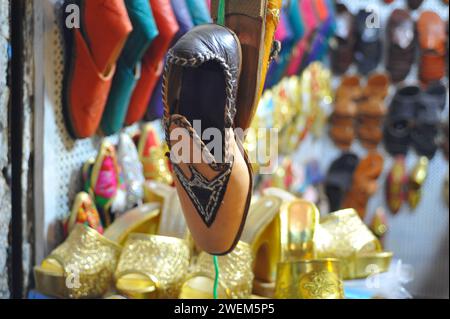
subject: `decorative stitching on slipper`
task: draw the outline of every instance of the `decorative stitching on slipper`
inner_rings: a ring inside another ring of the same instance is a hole
[[[194,166],[188,165],[192,175],[190,179],[186,177],[181,169],[178,165],[174,164],[174,170],[178,177],[184,189],[190,198],[193,204],[196,208],[205,224],[209,227],[213,224],[220,206],[223,200],[230,176],[231,176],[233,162],[232,164],[227,164],[227,169],[210,181],[205,178],[201,173],[196,170]]]

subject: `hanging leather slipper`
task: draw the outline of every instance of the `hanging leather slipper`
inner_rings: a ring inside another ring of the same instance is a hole
[[[389,19],[387,27],[387,39],[388,51],[386,61],[386,68],[390,74],[392,81],[396,83],[404,80],[409,73],[414,63],[417,43],[415,28],[415,23],[408,11],[401,9],[394,10]]]
[[[158,32],[151,8],[148,0],[135,0],[126,2],[128,14],[133,25],[133,31],[128,39],[119,59],[117,70],[112,84],[111,93],[108,99],[107,105],[101,121],[101,130],[106,135],[111,135],[119,132],[125,123],[125,119],[133,91],[141,75],[141,60],[146,50],[158,34]]]
[[[131,23],[128,17],[123,0],[110,1],[106,4],[98,0],[90,1],[74,0],[65,2],[63,10],[65,19],[68,12],[65,7],[74,4],[80,9],[81,27],[70,29],[64,25],[65,51],[65,67],[62,98],[63,112],[67,128],[70,135],[75,138],[86,138],[95,134],[100,123],[101,118],[104,111],[116,67],[116,61],[128,36],[132,29]]]
[[[261,94],[264,87],[265,80],[270,60],[273,55],[273,47],[275,31],[280,19],[281,0],[242,1],[238,0],[227,0],[225,3],[225,25],[236,33],[240,41],[242,49],[242,64],[241,81],[239,86],[236,105],[237,107],[237,113],[234,126],[245,130],[250,126],[258,105]],[[217,22],[219,9],[219,0],[211,0],[211,14],[215,22]]]
[[[412,143],[418,154],[432,159],[438,149],[438,143],[439,125],[442,111],[444,110],[447,99],[447,89],[445,85],[439,82],[429,85],[428,89],[421,94],[420,101],[416,107],[414,126],[411,132],[411,137]]]
[[[326,194],[329,200],[330,207],[330,211],[335,211],[339,210],[342,206],[342,202],[352,184],[353,175],[356,168],[358,164],[358,158],[355,154],[349,153],[345,153],[333,162],[330,167],[327,174],[325,185]]]
[[[417,27],[421,52],[419,72],[419,79],[425,84],[440,80],[445,75],[446,67],[446,52],[447,36],[446,25],[439,15],[431,11],[424,11],[421,15],[417,23]]]
[[[343,208],[352,208],[356,210],[363,221],[366,214],[366,206],[371,196],[376,193],[378,186],[377,181],[383,171],[384,159],[378,152],[370,152],[367,157],[360,162],[357,167],[353,176],[353,180],[352,185],[343,202]]]
[[[163,71],[164,57],[174,37],[179,29],[178,24],[175,17],[169,0],[150,0],[151,5],[158,29],[159,33],[146,52],[142,60],[141,76],[132,95],[125,121],[125,125],[131,125],[136,122],[140,121],[143,117],[150,101],[151,96],[154,91],[157,82]]]
[[[242,153],[233,131],[234,119],[236,112],[236,93],[238,88],[241,65],[241,51],[239,39],[229,28],[211,24],[196,27],[181,38],[169,52],[164,75],[163,96],[165,107],[164,124],[167,142],[171,150],[170,157],[175,173],[175,183],[188,226],[197,245],[210,254],[221,255],[232,251],[238,242],[245,222],[251,198],[252,186],[251,166],[248,162],[246,154]],[[217,133],[213,141],[202,138],[206,129],[213,130]],[[212,153],[211,142],[216,145]]]
[[[407,152],[411,142],[411,130],[416,110],[416,106],[420,98],[421,91],[419,87],[415,86],[406,86],[398,90],[391,103],[384,127],[384,144],[387,151],[392,155],[405,155]]]

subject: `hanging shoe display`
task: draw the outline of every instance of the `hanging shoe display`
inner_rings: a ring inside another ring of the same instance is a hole
[[[25,72],[17,72],[17,35],[5,29],[6,46],[0,35],[0,84],[0,109],[4,104],[11,118],[0,117],[0,200],[7,198],[0,210],[0,257],[7,251],[6,283],[11,280],[13,293],[26,289],[31,299],[358,299],[427,297],[449,289],[444,279],[446,256],[441,250],[446,231],[449,190],[448,167],[448,43],[446,1],[376,1],[367,6],[352,0],[57,0],[31,6],[35,22],[45,12],[45,21],[29,29],[36,42],[43,34],[46,50],[38,43],[29,62],[28,49],[20,56]],[[18,75],[34,71],[34,83],[22,90],[36,100],[36,114],[29,118],[26,104],[19,108]],[[19,198],[28,199],[19,229],[20,215],[9,217],[10,196],[17,205]],[[16,10],[3,14],[14,32],[18,31]],[[189,314],[187,301],[172,313]],[[29,255],[37,262],[28,281]],[[4,52],[13,60],[4,67]],[[3,281],[0,275],[0,296],[4,296]],[[74,29],[60,19],[70,19]],[[11,88],[13,104],[7,102]],[[413,269],[416,282],[406,286],[412,279]]]
[[[176,178],[175,182],[188,226],[196,243],[207,252],[218,255],[226,254],[231,251],[238,241],[244,225],[250,203],[252,187],[252,177],[251,168],[246,156],[241,151],[233,131],[234,117],[237,112],[236,96],[239,85],[239,75],[241,66],[240,45],[237,36],[227,28],[215,25],[206,25],[194,28],[179,40],[169,52],[165,71],[164,94],[165,111],[164,128],[169,149],[173,150],[174,146],[181,147],[182,154],[171,152],[170,156]],[[216,129],[219,133],[221,150],[214,149],[214,155],[206,144],[203,131],[209,128]],[[180,133],[187,137],[188,144],[193,145],[193,149],[187,149]],[[202,131],[195,127],[201,125]]]

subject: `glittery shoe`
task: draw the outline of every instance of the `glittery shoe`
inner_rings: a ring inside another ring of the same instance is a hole
[[[107,292],[113,281],[113,276],[119,257],[121,249],[119,245],[107,239],[91,228],[83,225],[76,225],[65,242],[58,247],[45,259],[41,265],[34,268],[34,272],[37,290],[45,295],[62,298],[80,299],[83,298],[98,298]]]
[[[217,257],[220,270],[219,275],[219,288],[217,292],[219,299],[241,299],[250,298],[252,291],[252,284],[253,278],[252,267],[252,255],[250,246],[243,242],[239,242],[234,250],[229,255]],[[199,256],[195,265],[192,271],[182,285],[181,292],[179,296],[180,299],[213,299],[213,291],[215,275],[215,268],[212,256],[202,251]]]
[[[182,283],[187,275],[190,259],[190,251],[186,242],[180,239],[169,237],[150,235],[136,234],[132,234],[127,241],[121,254],[115,275],[116,288],[122,294],[131,298],[140,299],[174,299],[178,297]]]

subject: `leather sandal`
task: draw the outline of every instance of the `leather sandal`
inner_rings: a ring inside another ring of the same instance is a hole
[[[80,9],[81,17],[81,27],[71,29],[63,26],[65,42],[65,67],[62,98],[63,112],[68,132],[74,138],[85,138],[93,136],[98,129],[111,87],[113,77],[116,71],[116,62],[127,38],[132,29],[131,23],[126,11],[123,0],[110,1],[106,4],[102,1],[97,0],[91,1],[79,0],[65,1],[63,19],[68,14],[65,8],[73,3]]]
[[[225,11],[225,25],[236,33],[240,41],[242,49],[242,63],[241,80],[237,95],[236,107],[237,113],[234,126],[245,130],[250,127],[253,118],[257,108],[263,89],[270,61],[273,56],[273,45],[275,32],[280,19],[280,13],[282,5],[282,0],[269,0],[253,1],[227,0]],[[218,16],[219,0],[211,0],[211,14],[215,22],[217,22]]]
[[[351,146],[356,135],[354,127],[358,110],[357,101],[361,98],[362,91],[359,78],[356,76],[344,76],[336,93],[336,101],[333,112],[331,116],[331,122],[330,137],[339,148],[343,150],[348,150]]]
[[[329,201],[330,211],[337,211],[342,207],[342,203],[344,199],[352,184],[353,175],[356,168],[358,164],[358,158],[355,154],[349,153],[345,153],[342,155],[332,163],[328,171],[325,183],[325,188],[327,197]]]
[[[411,132],[411,137],[412,143],[418,154],[428,157],[429,159],[433,158],[438,148],[438,143],[437,139],[439,132],[439,125],[442,111],[444,110],[447,99],[447,89],[445,85],[439,82],[431,84],[421,95],[416,107],[414,126]]]
[[[381,59],[383,49],[380,34],[380,28],[376,28],[368,26],[367,21],[372,14],[372,13],[363,9],[359,11],[355,18],[356,24],[356,39],[354,55],[359,72],[364,75],[367,75],[377,67]]]
[[[387,38],[388,50],[386,62],[386,68],[390,74],[392,81],[396,83],[404,80],[409,73],[414,63],[417,43],[415,27],[415,22],[408,11],[401,9],[394,10],[389,19],[387,27]]]
[[[446,69],[446,48],[447,38],[446,25],[439,15],[431,11],[424,11],[421,15],[417,23],[418,34],[419,36],[419,41],[421,52],[419,74],[419,78],[424,84],[428,84],[434,81],[437,81],[444,77]]]
[[[392,155],[406,154],[411,142],[411,130],[413,123],[414,117],[421,92],[419,87],[415,86],[405,86],[407,87],[400,88],[395,95],[391,103],[386,119],[384,127],[384,144],[387,151]]]
[[[352,185],[343,202],[342,206],[345,208],[352,208],[356,210],[363,221],[366,214],[366,206],[371,196],[377,192],[378,186],[377,181],[383,171],[384,159],[378,152],[370,152],[366,158],[360,161],[354,173]]]
[[[141,120],[144,116],[158,80],[163,73],[164,57],[171,43],[179,28],[169,0],[150,0],[153,13],[159,32],[158,36],[154,40],[144,55],[142,61],[141,75],[132,94],[125,120],[127,126],[132,124]]]
[[[170,156],[175,175],[175,183],[188,226],[197,245],[203,250],[211,254],[222,255],[231,252],[238,242],[244,225],[250,204],[252,189],[252,171],[245,152],[241,152],[240,142],[234,135],[234,117],[237,111],[236,101],[241,65],[241,51],[239,38],[228,28],[211,24],[196,27],[182,37],[169,52],[164,73],[163,98],[165,107],[164,124],[167,143],[171,151]],[[215,129],[220,132],[221,144],[220,152],[214,147],[214,153],[204,144],[210,141],[202,138],[205,129]],[[193,127],[195,121],[200,121],[202,130]]]
[[[360,141],[365,148],[369,149],[375,149],[382,140],[383,134],[381,127],[387,111],[384,102],[389,90],[390,81],[387,75],[376,73],[369,77],[366,87],[364,89],[364,98],[361,99],[358,105],[358,117],[357,134]]]
[[[353,54],[355,47],[356,40],[355,35],[355,18],[345,5],[338,3],[336,7],[336,11],[337,27],[335,36],[330,41],[331,66],[334,73],[339,75],[345,73],[353,62]]]

